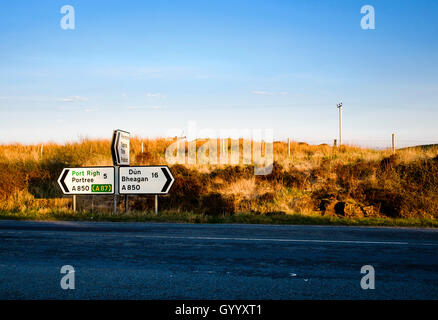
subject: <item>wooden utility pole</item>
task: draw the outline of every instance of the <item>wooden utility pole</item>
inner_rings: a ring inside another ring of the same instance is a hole
[[[395,135],[396,134],[392,133],[392,152],[395,153]]]
[[[339,110],[339,146],[343,145],[342,144],[342,102],[338,104],[337,107]]]
[[[290,159],[290,139],[289,137],[287,142],[288,146],[288,156]]]

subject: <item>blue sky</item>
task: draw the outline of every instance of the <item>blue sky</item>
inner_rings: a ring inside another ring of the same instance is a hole
[[[0,3],[0,143],[18,142],[27,143],[75,141],[82,137],[110,138],[113,129],[120,128],[142,137],[164,136],[173,128],[186,128],[189,121],[197,121],[197,128],[226,129],[274,128],[275,139],[290,138],[314,143],[334,141],[338,134],[338,117],[336,105],[341,100],[344,105],[343,139],[347,142],[372,145],[388,145],[394,131],[400,144],[412,144],[438,142],[438,1],[345,0],[331,1],[302,0],[298,1],[19,1]],[[60,27],[61,7],[67,4],[75,7],[75,30],[64,30]],[[372,5],[375,9],[375,30],[362,30],[360,26],[362,5]]]

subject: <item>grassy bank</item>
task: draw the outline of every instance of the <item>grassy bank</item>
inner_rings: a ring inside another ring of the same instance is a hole
[[[178,213],[170,212],[163,212],[156,215],[152,212],[137,212],[119,213],[116,215],[110,213],[94,212],[79,212],[75,213],[69,210],[30,210],[23,212],[0,211],[0,219],[6,220],[27,220],[50,221],[88,221],[135,222],[162,222],[185,223],[222,223],[266,224],[289,225],[333,225],[356,226],[376,226],[399,227],[413,227],[434,228],[438,227],[438,221],[434,219],[418,218],[391,218],[385,217],[357,218],[333,216],[323,216],[316,214],[311,215],[293,214],[287,214],[257,215],[250,213],[239,213],[231,215],[224,214],[216,216],[187,212]]]
[[[103,213],[94,218],[111,220],[128,219],[143,221],[161,221],[191,222],[296,223],[364,225],[395,225],[432,226],[438,218],[438,146],[399,149],[395,155],[389,150],[376,150],[351,146],[334,147],[327,145],[310,145],[300,142],[292,142],[289,157],[287,143],[278,141],[273,143],[274,163],[272,172],[267,175],[254,175],[254,166],[242,160],[243,140],[236,141],[239,146],[240,156],[238,164],[215,164],[175,164],[169,166],[176,180],[167,196],[160,196],[159,208],[166,213],[157,218],[140,213],[152,211],[154,207],[153,196],[130,196],[128,206],[134,213],[121,217],[114,217]],[[56,180],[64,167],[111,165],[110,140],[86,140],[63,145],[45,144],[42,155],[39,145],[0,145],[0,212],[15,218],[44,219],[49,218],[81,219],[80,215],[71,216],[71,198],[63,197]],[[165,151],[170,145],[175,143],[174,139],[147,139],[131,138],[131,165],[166,165]],[[95,211],[104,212],[111,211],[113,201],[111,196],[78,196],[78,208],[85,212]],[[197,150],[206,144],[206,140],[197,140]],[[118,198],[120,208],[124,207],[123,199]],[[253,149],[258,142],[251,141]],[[47,212],[38,218],[40,212]],[[188,147],[186,141],[186,161]],[[232,143],[230,139],[228,152]]]

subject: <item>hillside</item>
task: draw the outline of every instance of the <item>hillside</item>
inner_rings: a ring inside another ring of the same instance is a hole
[[[160,196],[160,209],[176,213],[191,212],[209,215],[231,214],[241,212],[257,215],[292,214],[356,217],[428,218],[433,219],[438,218],[438,147],[401,149],[395,155],[390,151],[380,151],[349,146],[336,148],[326,145],[315,146],[295,142],[291,144],[291,157],[288,157],[287,144],[283,142],[274,142],[274,166],[271,175],[255,176],[252,165],[169,165],[176,180],[168,196]],[[80,142],[62,145],[52,144],[44,145],[42,155],[40,145],[0,145],[0,211],[24,212],[31,209],[43,212],[54,209],[68,209],[71,205],[70,198],[62,196],[56,181],[63,167],[81,166],[112,165],[109,140],[85,140]],[[132,138],[131,143],[131,165],[165,164],[165,150],[173,141],[164,139],[146,139]],[[111,210],[111,197],[99,196],[91,197],[79,196],[81,210]],[[130,210],[147,211],[153,210],[153,196],[130,196],[129,205]],[[198,147],[204,142],[198,141]],[[142,140],[144,145],[141,153]]]

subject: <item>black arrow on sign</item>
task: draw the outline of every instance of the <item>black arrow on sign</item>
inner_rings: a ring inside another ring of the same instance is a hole
[[[111,151],[114,165],[117,165],[119,161],[118,160],[118,152],[116,149],[118,137],[117,131],[114,130],[111,144]]]
[[[66,193],[70,192],[69,191],[64,181],[69,171],[69,169],[66,169],[64,172],[64,173],[61,178],[60,181],[61,184],[64,189],[65,194]]]
[[[169,185],[172,181],[172,179],[167,170],[168,169],[164,167],[160,169],[163,171],[163,172],[167,180],[161,191],[162,192],[166,192],[167,189]]]

